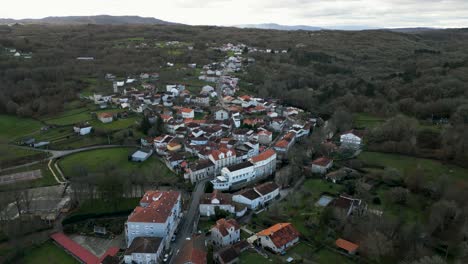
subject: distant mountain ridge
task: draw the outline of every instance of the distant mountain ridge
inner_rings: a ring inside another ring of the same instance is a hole
[[[178,24],[158,19],[151,17],[129,16],[121,16],[99,15],[96,16],[75,16],[53,17],[47,17],[39,19],[0,19],[0,24],[13,24],[17,23],[24,24],[46,24],[63,25],[70,24],[74,25],[87,24],[118,25],[140,24],[153,25],[165,25]]]
[[[325,28],[311,26],[301,25],[291,25],[293,26],[286,25],[282,25],[274,23],[266,23],[262,24],[250,24],[238,25],[234,25],[234,27],[243,28],[267,29],[279,30],[292,31],[300,30],[313,31],[323,30]]]
[[[419,27],[409,28],[384,28],[365,26],[343,26],[323,27],[319,27],[303,25],[282,25],[274,23],[264,23],[262,24],[252,24],[234,25],[234,27],[241,28],[267,29],[275,30],[294,31],[300,30],[309,31],[332,30],[347,30],[351,31],[368,30],[386,30],[403,33],[411,33],[427,31],[436,30],[440,28]]]

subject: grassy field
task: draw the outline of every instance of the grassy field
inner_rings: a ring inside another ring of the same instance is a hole
[[[63,112],[56,116],[51,117],[41,120],[48,124],[53,125],[57,125],[64,126],[71,125],[82,122],[91,120],[92,118],[90,114],[90,109],[88,108],[78,108],[74,109]]]
[[[385,122],[384,118],[377,117],[367,113],[357,113],[359,114],[354,114],[354,123],[357,128],[372,128],[377,126],[380,125]]]
[[[38,121],[33,119],[24,118],[20,118],[15,116],[5,115],[0,115],[0,127],[3,129],[0,129],[0,142],[8,142],[28,135],[33,133],[37,131],[41,128],[42,124]]]
[[[59,264],[78,264],[79,262],[70,255],[65,252],[62,248],[60,248],[52,242],[48,241],[38,247],[25,251],[25,256],[18,262],[27,264],[31,263],[38,263]]]
[[[34,155],[42,153],[42,152],[30,149],[26,149],[22,148],[12,145],[8,145],[0,144],[0,163],[3,161],[7,161],[13,159],[22,158],[26,158],[29,156],[34,156]]]
[[[96,129],[100,129],[111,132],[112,131],[116,131],[128,128],[134,126],[138,125],[141,120],[141,118],[137,116],[129,117],[129,118],[113,120],[115,121],[108,123],[102,123],[102,122],[98,120],[94,120],[89,123]]]
[[[324,192],[335,196],[341,193],[343,187],[340,185],[334,184],[318,179],[308,179],[303,184],[301,190],[290,195],[278,204],[280,213],[278,219],[271,219],[270,212],[265,211],[259,214],[254,216],[255,225],[251,224],[249,227],[252,231],[257,232],[266,227],[267,227],[269,221],[272,224],[276,222],[283,221],[289,222],[302,234],[307,237],[311,237],[313,235],[313,231],[310,227],[306,226],[308,219],[315,219],[317,222],[324,208],[315,205],[319,198]]]
[[[240,259],[240,263],[254,264],[261,263],[287,263],[287,258],[291,257],[295,260],[305,259],[309,260],[315,257],[318,260],[320,256],[325,260],[329,260],[332,262],[317,262],[320,263],[353,263],[351,262],[341,262],[337,260],[341,260],[346,261],[346,258],[338,254],[331,251],[327,251],[321,250],[318,253],[321,255],[314,255],[314,248],[304,243],[300,243],[295,245],[287,250],[284,256],[277,255],[270,253],[268,253],[269,258],[268,259],[261,255],[256,252],[249,250],[241,254]],[[322,251],[330,255],[323,255]],[[336,259],[338,262],[331,261]]]
[[[320,250],[313,255],[312,260],[316,262],[316,263],[323,264],[333,263],[348,264],[355,263],[355,262],[348,258],[344,256],[327,249],[326,250],[325,248]]]
[[[378,126],[383,124],[387,119],[385,118],[376,116],[372,114],[366,113],[357,113],[355,114],[354,115],[354,125],[356,128],[363,129],[371,129]],[[442,126],[435,125],[429,122],[420,120],[417,125],[419,130],[427,129],[435,131],[440,131],[442,130]]]
[[[360,160],[367,164],[387,167],[391,167],[399,170],[405,174],[410,172],[418,168],[418,167],[423,169],[429,177],[434,178],[441,175],[447,175],[456,179],[468,180],[468,170],[457,166],[448,164],[444,164],[440,161],[393,154],[389,154],[374,152],[364,152],[360,154],[359,159]]]
[[[128,157],[136,150],[132,148],[112,148],[110,149],[103,149],[83,152],[68,156],[59,161],[59,164],[63,171],[66,177],[73,177],[76,164],[78,164],[83,167],[89,172],[93,172],[100,171],[107,164],[117,165],[121,172],[130,174],[132,172],[136,172],[145,175],[150,175],[155,179],[169,179],[173,178],[176,179],[175,174],[166,167],[166,165],[154,156],[142,163],[128,161]]]

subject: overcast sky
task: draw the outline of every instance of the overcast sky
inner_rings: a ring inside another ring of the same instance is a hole
[[[107,14],[112,15],[136,15],[148,17],[154,17],[168,21],[196,25],[230,25],[262,23],[275,23],[287,25],[305,25],[327,27],[352,26],[385,27],[468,27],[468,0],[13,0],[1,2],[0,18],[40,18],[48,16],[93,15]]]

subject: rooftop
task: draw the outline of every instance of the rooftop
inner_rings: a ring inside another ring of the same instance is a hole
[[[275,245],[276,247],[280,248],[282,247],[293,240],[299,237],[300,233],[289,223],[279,223],[277,224],[258,233],[257,232],[257,236],[268,236]]]
[[[141,206],[137,206],[131,214],[129,215],[128,220],[130,222],[146,222],[161,223],[165,223],[170,216],[171,216],[173,207],[175,206],[180,196],[180,193],[176,191],[147,191],[143,197],[140,201],[140,205],[149,204],[145,207]]]
[[[227,169],[231,172],[239,170],[253,166],[253,163],[249,161],[245,161],[247,162],[244,162],[227,167]]]
[[[132,242],[130,246],[126,249],[125,254],[125,255],[129,255],[133,253],[153,253],[157,252],[160,245],[163,239],[164,238],[154,237],[136,237]]]

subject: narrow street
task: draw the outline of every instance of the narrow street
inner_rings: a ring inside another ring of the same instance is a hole
[[[198,210],[200,198],[204,194],[205,186],[208,180],[203,180],[196,184],[194,191],[192,194],[190,201],[190,205],[181,222],[178,228],[177,236],[175,241],[172,245],[173,256],[171,259],[171,263],[182,247],[185,240],[193,234],[196,230],[195,221],[198,216]]]

